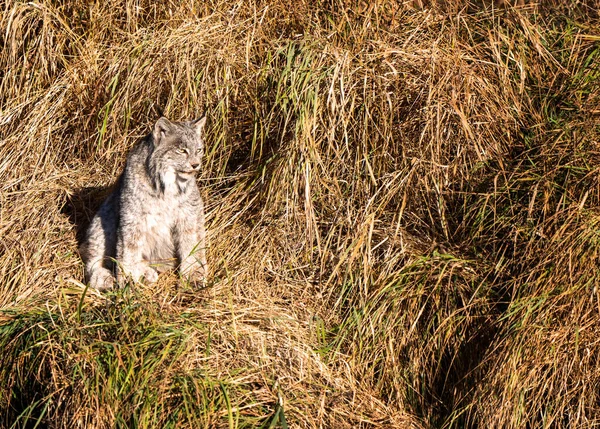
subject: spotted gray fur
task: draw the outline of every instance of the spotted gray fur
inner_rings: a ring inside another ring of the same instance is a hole
[[[182,277],[194,283],[203,282],[207,273],[204,205],[195,178],[200,169],[204,146],[203,133],[206,117],[194,121],[177,123],[161,117],[156,123],[152,132],[130,150],[125,168],[112,192],[104,202],[90,224],[85,239],[80,248],[80,252],[85,264],[86,277],[90,287],[100,290],[112,288],[116,280],[121,285],[129,278],[138,281],[155,282],[158,277],[158,272],[178,266]]]

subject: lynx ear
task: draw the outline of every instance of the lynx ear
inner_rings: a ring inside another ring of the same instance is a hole
[[[156,123],[154,127],[153,135],[154,139],[157,143],[167,134],[171,132],[173,125],[167,118],[161,117]]]
[[[201,135],[207,119],[206,115],[204,115],[204,116],[191,122],[190,124],[192,128],[196,131],[196,134],[200,137]]]

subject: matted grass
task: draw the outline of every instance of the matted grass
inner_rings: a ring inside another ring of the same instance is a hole
[[[599,270],[600,21],[595,2],[555,1],[511,7],[476,2],[464,8],[443,2],[331,1],[90,2],[41,0],[37,2],[7,1],[0,9],[0,428],[348,427],[592,427],[600,425],[600,323]],[[176,275],[163,275],[155,286],[132,285],[102,295],[85,287],[77,244],[90,219],[122,169],[126,153],[162,114],[176,121],[194,118],[206,111],[209,118],[205,167],[199,181],[207,205],[210,273],[208,286],[200,292],[177,286]]]

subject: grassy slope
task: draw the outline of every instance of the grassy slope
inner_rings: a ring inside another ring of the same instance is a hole
[[[290,1],[255,2],[87,2],[0,2],[0,361],[0,427],[273,427],[588,427],[600,424],[599,319],[600,185],[599,181],[600,23],[592,2],[549,2],[542,8],[501,9],[438,7],[412,9],[397,2]],[[210,287],[199,292],[176,287],[175,276],[164,276],[155,287],[128,287],[105,295],[85,290],[76,240],[123,165],[125,153],[163,112],[175,121],[195,117],[207,108],[210,120],[208,150],[201,182],[208,205],[211,273]]]

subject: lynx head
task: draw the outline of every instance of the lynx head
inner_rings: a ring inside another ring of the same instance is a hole
[[[172,122],[162,116],[156,123],[152,133],[153,150],[149,158],[149,173],[158,185],[163,189],[170,182],[184,183],[194,178],[200,169],[204,146],[203,132],[206,121],[206,116],[199,119],[187,122]]]

